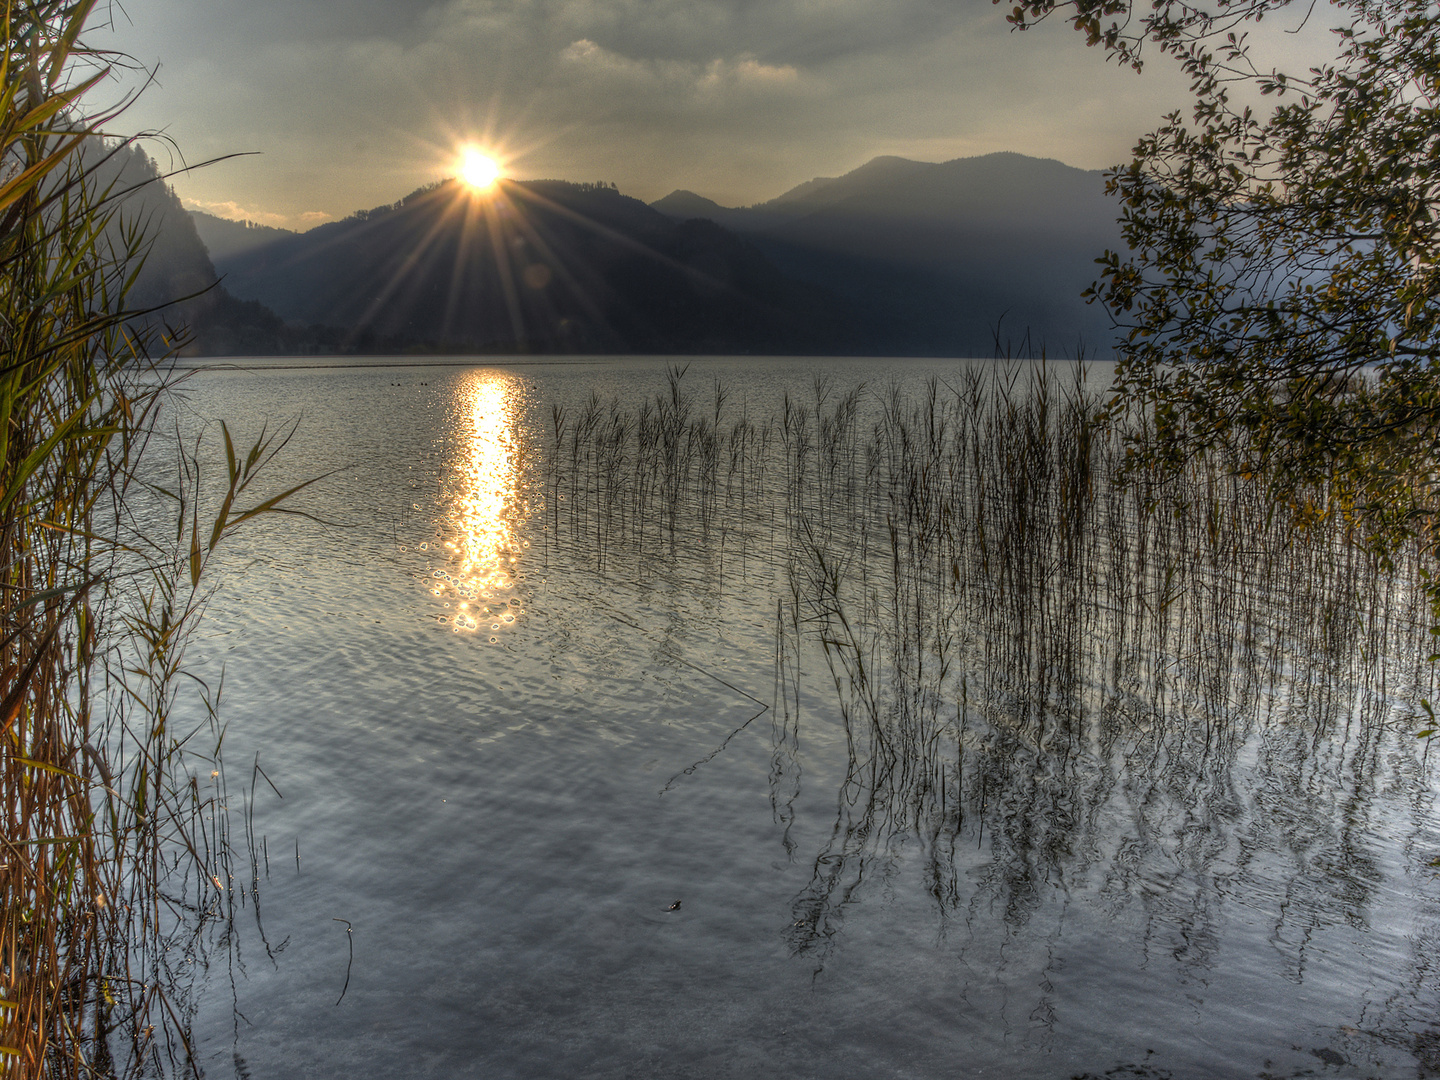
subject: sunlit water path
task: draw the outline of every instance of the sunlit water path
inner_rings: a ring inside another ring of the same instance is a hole
[[[1116,605],[1192,612],[1159,654],[1139,630],[1065,600],[1068,581],[1113,581],[1097,554],[1035,562],[1045,634],[1000,635],[1023,565],[989,601],[978,570],[952,637],[937,638],[927,578],[885,586],[886,511],[834,478],[875,474],[859,452],[827,465],[825,445],[862,447],[887,401],[923,399],[930,375],[959,387],[966,364],[734,360],[693,362],[683,379],[691,420],[722,416],[730,443],[685,443],[685,462],[726,478],[708,497],[666,503],[668,457],[645,467],[602,448],[622,411],[669,390],[662,360],[476,366],[206,368],[189,382],[187,409],[245,433],[282,417],[301,417],[276,484],[328,472],[297,504],[327,523],[271,519],[236,540],[196,654],[205,673],[224,671],[225,760],[238,846],[236,935],[198,952],[197,1051],[207,1075],[249,1077],[1063,1077],[1408,1076],[1440,1071],[1435,781],[1411,732],[1428,674],[1375,651],[1344,627],[1303,657],[1268,628],[1322,617],[1236,608],[1221,625],[1164,571]],[[822,488],[784,473],[800,427],[780,424],[786,394],[807,409],[805,459]],[[819,419],[862,380],[852,443],[822,434]],[[910,651],[885,635],[909,617],[865,597],[902,596],[918,615]],[[845,562],[845,584],[830,594],[815,567]],[[854,665],[868,659],[892,674],[879,692]],[[932,594],[963,598],[957,576]]]

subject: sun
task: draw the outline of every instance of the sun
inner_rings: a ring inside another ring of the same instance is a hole
[[[485,191],[491,189],[502,176],[502,168],[494,158],[474,146],[468,146],[461,149],[458,168],[460,178],[470,187],[477,191]]]

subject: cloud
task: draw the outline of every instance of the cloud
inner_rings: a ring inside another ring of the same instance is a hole
[[[757,202],[813,176],[841,173],[880,153],[946,146],[955,154],[1011,148],[1094,168],[1119,160],[1163,112],[1185,103],[1183,81],[1119,70],[1059,23],[1015,36],[990,0],[465,0],[340,0],[298,5],[291,0],[251,0],[239,7],[180,0],[126,0],[134,27],[116,46],[164,62],[159,79],[129,116],[135,126],[164,129],[193,160],[253,149],[261,154],[176,179],[181,194],[260,221],[252,206],[297,226],[307,213],[335,217],[392,200],[452,170],[456,144],[474,139],[502,148],[515,175],[612,180],[629,193],[650,199],[682,185],[730,202]]]
[[[766,64],[748,53],[732,58],[715,57],[705,62],[657,59],[633,59],[603,47],[591,40],[582,38],[571,43],[559,52],[559,59],[568,67],[600,77],[627,83],[634,88],[709,94],[752,89],[783,89],[796,85],[801,77],[799,69],[789,64]]]
[[[308,211],[297,214],[283,214],[246,207],[233,200],[209,201],[186,197],[181,200],[184,206],[233,221],[247,221],[279,228],[305,229],[334,219],[334,215],[321,211]]]
[[[734,66],[735,76],[741,81],[775,85],[791,84],[800,77],[797,68],[789,64],[776,65],[764,64],[751,57],[746,57],[739,60]]]
[[[599,72],[637,79],[646,79],[656,72],[656,66],[629,59],[600,46],[592,40],[583,38],[573,42],[559,53],[560,59],[567,64],[580,66]]]

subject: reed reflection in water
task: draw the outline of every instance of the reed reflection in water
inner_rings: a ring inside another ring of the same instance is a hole
[[[913,873],[976,972],[1033,968],[1032,1041],[1046,1048],[1055,1023],[1061,930],[1081,906],[1108,921],[1117,965],[1146,969],[1153,951],[1172,957],[1176,979],[1246,996],[1297,984],[1357,998],[1343,1046],[1358,1057],[1398,1046],[1435,1065],[1433,918],[1434,786],[1417,732],[1436,687],[1416,546],[1396,552],[1393,567],[1369,552],[1339,513],[1317,522],[1275,504],[1229,460],[1200,459],[1175,472],[1125,467],[1127,445],[1093,425],[1100,399],[1045,377],[975,370],[949,387],[839,391],[823,379],[767,420],[701,408],[676,371],[667,390],[636,406],[597,400],[550,444],[549,491],[569,493],[558,534],[612,575],[683,578],[682,564],[723,550],[764,552],[774,576],[775,678],[770,799],[788,857],[813,868],[789,911],[788,948],[824,968],[868,882],[890,895]],[[841,769],[800,751],[839,723],[847,753]],[[822,811],[801,830],[802,780],[831,786],[829,827]],[[1383,946],[1356,946],[1379,926],[1407,926]],[[1268,1020],[1277,1030],[1297,1020],[1278,1004]],[[1331,492],[1316,489],[1313,505],[1331,506]]]
[[[453,407],[455,428],[459,431],[460,451],[452,468],[447,471],[442,491],[447,507],[447,524],[436,534],[448,564],[432,572],[432,594],[446,599],[445,619],[457,633],[487,633],[493,643],[522,617],[523,609],[517,586],[522,576],[519,563],[527,542],[521,537],[528,510],[521,480],[523,452],[519,420],[524,402],[524,380],[502,372],[478,371],[460,385]]]

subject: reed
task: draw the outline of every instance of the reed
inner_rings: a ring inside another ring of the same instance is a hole
[[[926,882],[942,910],[962,901],[963,837],[990,847],[993,900],[1023,919],[1041,878],[1099,872],[1124,875],[1135,850],[1117,851],[1103,823],[1124,820],[1152,847],[1204,820],[1214,843],[1227,844],[1243,762],[1261,756],[1287,778],[1310,777],[1317,791],[1368,790],[1388,768],[1423,768],[1423,745],[1412,738],[1435,687],[1424,579],[1431,557],[1418,541],[1377,545],[1336,488],[1319,483],[1282,502],[1252,462],[1216,454],[1170,467],[1145,449],[1153,427],[1139,412],[1120,425],[1100,423],[1105,406],[1077,369],[998,364],[971,367],[952,384],[839,391],[822,379],[807,396],[786,397],[771,420],[689,409],[682,371],[649,403],[593,402],[596,429],[624,433],[605,448],[631,464],[584,473],[594,437],[581,432],[547,467],[571,480],[557,542],[578,562],[600,558],[585,538],[604,533],[606,572],[694,580],[693,563],[720,589],[726,548],[747,552],[741,569],[772,587],[776,638],[771,799],[788,847],[798,792],[802,657],[820,651],[849,749],[832,834],[814,857],[812,881],[797,895],[790,937],[796,950],[825,950],[867,865],[915,841],[925,853]],[[725,469],[685,448],[712,437],[729,449]],[[1335,735],[1342,759],[1322,762]]]
[[[248,518],[277,509],[285,496],[258,499],[253,489],[285,438],[266,434],[240,451],[223,430],[226,465],[213,483],[198,447],[163,434],[159,418],[172,385],[156,362],[174,345],[124,303],[145,250],[144,232],[124,219],[119,192],[94,179],[106,153],[99,137],[118,110],[81,115],[80,97],[107,77],[106,55],[88,48],[81,37],[94,0],[47,0],[2,6],[7,45],[0,67],[0,561],[0,1060],[8,1077],[80,1077],[182,1072],[192,1068],[182,989],[195,972],[207,925],[226,917],[235,896],[215,713],[220,688],[199,685],[205,720],[177,728],[187,639],[204,606],[204,569],[223,538]]]

